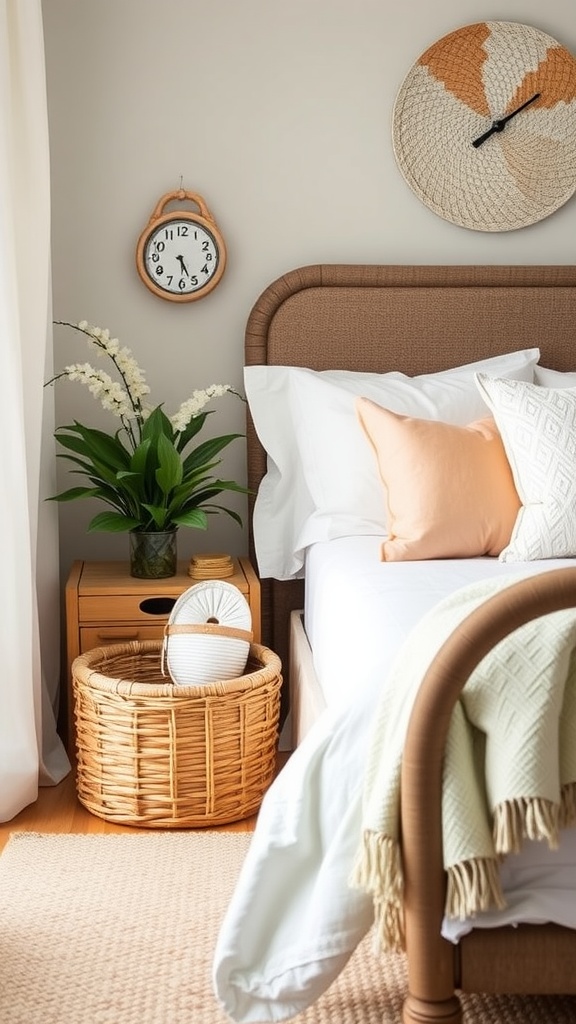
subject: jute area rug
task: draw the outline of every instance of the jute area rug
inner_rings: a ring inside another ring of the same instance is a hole
[[[201,832],[191,833],[100,835],[13,834],[0,859],[0,1024],[226,1024],[230,1020],[217,1004],[211,988],[211,962],[216,933],[250,839],[250,833]],[[405,989],[404,957],[377,957],[369,939],[360,946],[342,974],[315,1005],[293,1020],[302,1024],[399,1024]],[[465,1024],[575,1024],[576,1000],[568,998],[464,997]]]

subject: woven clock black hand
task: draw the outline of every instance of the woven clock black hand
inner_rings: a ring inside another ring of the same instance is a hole
[[[480,136],[472,141],[472,145],[477,148],[481,145],[494,134],[502,131],[507,123],[521,111],[540,97],[541,93],[536,93],[513,111],[504,117],[493,121],[491,127]]]

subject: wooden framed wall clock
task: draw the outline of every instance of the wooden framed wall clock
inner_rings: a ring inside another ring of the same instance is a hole
[[[136,264],[138,272],[145,285],[156,295],[167,300],[181,303],[196,300],[210,293],[221,280],[226,264],[226,247],[222,236],[202,197],[196,193],[181,189],[163,195],[157,204],[146,227],[139,237],[136,252]],[[196,209],[164,209],[175,200],[191,202]]]
[[[504,231],[528,226],[550,215],[568,201],[576,189],[576,59],[565,47],[540,29],[514,22],[490,21],[464,26],[445,36],[428,48],[410,69],[399,90],[393,110],[392,127],[394,154],[403,176],[416,195],[439,216],[460,226],[481,231]]]

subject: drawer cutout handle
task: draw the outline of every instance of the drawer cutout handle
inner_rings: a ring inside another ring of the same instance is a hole
[[[145,598],[139,605],[139,609],[146,614],[155,615],[168,615],[172,610],[176,602],[176,598],[165,597]]]

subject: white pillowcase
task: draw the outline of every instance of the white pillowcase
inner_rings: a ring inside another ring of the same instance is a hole
[[[563,372],[545,368],[537,365],[534,371],[534,378],[533,382],[538,385],[551,388],[569,388],[576,387],[576,372]]]
[[[500,553],[499,560],[508,562],[576,556],[576,388],[545,387],[515,380],[492,379],[481,372],[477,377],[478,388],[492,412],[501,435],[518,493],[522,503],[508,546]]]
[[[260,576],[286,579],[302,577],[306,546],[316,541],[351,535],[386,533],[385,507],[376,462],[366,443],[355,414],[354,399],[360,394],[396,412],[463,425],[487,414],[475,384],[475,372],[532,380],[540,349],[534,348],[483,360],[437,373],[411,378],[396,371],[384,374],[350,372],[343,370],[315,371],[304,368],[256,365],[244,368],[244,386],[256,431],[268,457],[267,473],[261,483],[254,507],[253,530]]]

